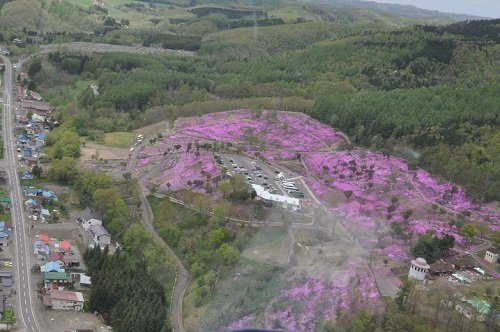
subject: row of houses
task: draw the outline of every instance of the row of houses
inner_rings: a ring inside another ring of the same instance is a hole
[[[74,273],[68,272],[68,269],[79,266],[80,262],[72,258],[73,251],[69,242],[65,240],[57,240],[46,234],[41,233],[37,235],[34,245],[34,253],[37,259],[46,262],[40,265],[40,271],[42,275],[43,285],[42,294],[43,292],[43,302],[46,307],[56,310],[74,310],[78,311],[82,310],[85,302],[84,295],[80,292],[70,291],[66,288],[78,280],[80,287],[91,287],[91,278],[81,273]]]
[[[23,195],[27,198],[24,204],[25,211],[36,221],[39,217],[43,221],[49,220],[52,216],[51,212],[42,205],[47,204],[59,201],[58,195],[55,192],[38,188],[26,186],[22,188]],[[24,171],[21,176],[21,178],[32,178],[32,174],[28,171]]]
[[[42,150],[46,135],[50,132],[50,127],[48,126],[47,119],[50,115],[53,109],[51,105],[43,100],[43,98],[35,91],[28,90],[19,84],[16,88],[16,95],[18,103],[16,110],[16,128],[23,129],[25,132],[17,137],[17,141],[18,161],[25,162],[27,166],[34,166],[38,164],[38,159],[43,156]],[[24,76],[26,73],[20,73],[19,76]]]

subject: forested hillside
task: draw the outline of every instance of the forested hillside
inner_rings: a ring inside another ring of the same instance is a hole
[[[57,117],[64,121],[71,120],[80,135],[89,135],[94,130],[106,132],[129,130],[165,118],[245,107],[277,108],[305,112],[352,135],[355,143],[394,153],[393,147],[405,146],[418,152],[406,155],[409,159],[418,156],[414,162],[466,187],[476,199],[498,200],[499,171],[497,158],[499,109],[498,81],[500,62],[500,47],[498,43],[498,19],[456,24],[442,27],[420,26],[403,28],[379,27],[375,24],[361,25],[321,22],[302,23],[260,28],[256,35],[249,27],[213,33],[204,38],[199,55],[188,57],[162,56],[143,57],[138,55],[110,54],[99,56],[56,53],[49,54],[40,71],[34,75],[34,83],[48,88],[53,72],[63,71],[75,80],[80,77],[97,82],[100,88],[99,96],[94,95],[91,89],[76,89],[76,104],[71,95],[60,90],[46,89],[46,96],[58,104]]]

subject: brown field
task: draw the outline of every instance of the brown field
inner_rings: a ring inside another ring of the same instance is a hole
[[[108,147],[103,145],[86,143],[85,147],[81,147],[80,160],[85,161],[92,160],[92,155],[95,155],[98,150],[99,159],[116,160],[121,160],[128,159],[129,152],[127,149]]]

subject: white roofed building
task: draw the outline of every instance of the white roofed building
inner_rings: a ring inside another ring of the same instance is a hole
[[[282,195],[272,194],[264,189],[264,187],[256,184],[252,184],[252,186],[255,191],[257,195],[260,199],[274,202],[279,204],[283,207],[289,209],[295,210],[299,210],[301,205],[300,204],[300,200],[297,198]]]

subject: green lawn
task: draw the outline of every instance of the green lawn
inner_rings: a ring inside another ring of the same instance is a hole
[[[126,148],[128,147],[130,143],[132,143],[135,138],[135,133],[127,132],[114,132],[112,133],[107,133],[106,132],[104,141],[105,145],[113,147],[122,148]]]

